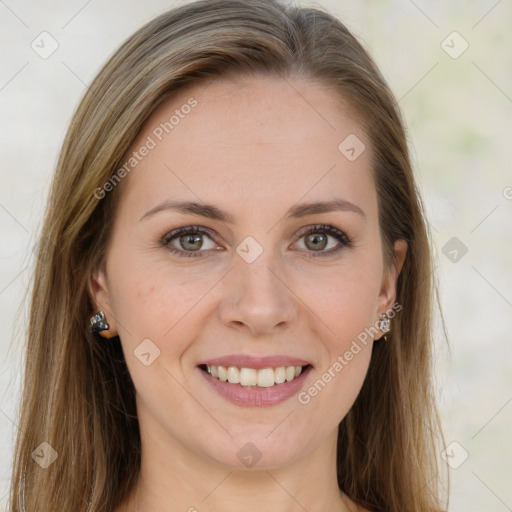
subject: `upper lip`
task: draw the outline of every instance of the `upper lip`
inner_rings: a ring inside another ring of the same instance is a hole
[[[241,368],[243,367],[257,369],[282,367],[291,366],[302,366],[311,365],[311,363],[303,359],[282,355],[269,356],[261,357],[242,354],[234,354],[204,361],[198,364],[203,364],[215,366],[223,366],[227,367],[231,366]]]

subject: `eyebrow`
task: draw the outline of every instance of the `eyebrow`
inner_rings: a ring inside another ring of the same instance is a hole
[[[190,201],[177,201],[167,200],[148,211],[139,219],[141,221],[148,218],[161,211],[175,211],[180,213],[194,215],[209,218],[231,224],[235,224],[235,217],[228,212],[221,209],[215,205]],[[339,211],[353,212],[361,215],[366,221],[366,216],[363,210],[358,206],[346,200],[337,198],[327,201],[313,202],[296,205],[290,208],[284,217],[289,218],[299,218],[311,215]]]

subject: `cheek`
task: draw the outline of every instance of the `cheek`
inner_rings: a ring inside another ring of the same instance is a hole
[[[324,314],[323,320],[329,328],[328,335],[326,329],[321,329],[324,334],[320,337],[324,350],[324,356],[316,370],[314,381],[298,397],[299,403],[308,407],[311,414],[326,417],[331,415],[334,422],[331,426],[340,422],[352,406],[358,395],[366,377],[371,358],[373,345],[372,341],[371,328],[374,322],[371,316],[371,307],[364,303],[365,298],[364,294],[354,294],[338,297],[340,306],[336,308],[331,306],[330,314]]]
[[[178,307],[177,297],[183,292],[176,285],[170,286],[162,276],[162,267],[146,254],[131,243],[128,237],[118,237],[114,242],[110,251],[107,270],[111,287],[112,302],[117,318],[121,324],[118,330],[126,336],[158,337],[164,327],[160,322],[155,323],[156,318],[165,319],[165,313],[169,314],[169,305],[174,303]]]
[[[183,267],[170,265],[164,257],[151,257],[143,251],[138,252],[128,247],[124,251],[121,243],[111,251],[108,272],[112,286],[112,304],[118,325],[118,329],[127,357],[131,354],[143,340],[150,339],[160,350],[161,363],[165,360],[166,365],[175,364],[185,349],[188,342],[196,338],[202,328],[201,322],[193,320],[194,315],[201,310],[202,301],[215,286],[219,276],[214,272],[196,274],[184,271]],[[129,356],[126,363],[130,366]]]
[[[192,287],[187,276],[177,271],[170,272],[169,268],[143,254],[132,250],[122,251],[121,247],[112,252],[112,262],[109,272],[112,289],[112,302],[127,366],[137,392],[148,407],[152,408],[153,414],[157,416],[166,410],[179,408],[188,397],[180,384],[187,376],[183,375],[181,360],[190,343],[199,336],[201,328],[200,322],[191,321],[198,298],[205,294],[212,285],[207,280],[197,280]]]
[[[380,289],[381,271],[379,258],[360,253],[357,262],[346,266],[337,278],[337,282],[330,285],[324,303],[319,306],[324,313],[325,323],[330,326],[329,334],[323,337],[323,341],[327,356],[323,361],[316,384],[307,391],[306,400],[318,393],[318,407],[333,407],[338,413],[338,419],[341,420],[352,406],[365,380],[371,358],[373,337],[378,333],[375,329],[377,299]]]
[[[295,282],[297,294],[317,317],[322,320],[326,327],[325,334],[334,346],[346,341],[374,323],[376,307],[381,281],[379,261],[371,258],[364,258],[358,255],[351,258],[347,258],[343,265],[333,269],[323,269],[321,272],[317,271],[309,275],[303,274]]]
[[[324,355],[317,370],[318,375],[312,387],[308,388],[301,403],[324,409],[331,407],[339,413],[337,417],[340,421],[352,405],[358,394],[366,376],[371,357],[373,336],[378,333],[375,329],[377,300],[380,288],[381,262],[368,251],[367,255],[360,252],[355,256],[346,259],[346,263],[335,272],[316,273],[314,282],[309,282],[310,288],[314,283],[314,294],[309,293],[308,305],[320,322],[316,322],[317,328],[316,334],[324,349]],[[306,289],[301,289],[302,296],[306,296]]]
[[[330,308],[330,316],[332,320],[334,331],[340,334],[342,342],[357,337],[360,332],[369,327],[375,322],[375,309],[379,288],[379,283],[372,279],[370,273],[353,271],[350,276],[344,276],[343,280],[340,284],[339,290]]]
[[[360,391],[366,377],[371,357],[372,347],[371,343],[364,343],[357,341],[339,342],[336,350],[333,346],[329,356],[315,374],[315,378],[297,396],[299,406],[308,417],[318,419],[318,429],[333,429],[341,422],[353,405]]]

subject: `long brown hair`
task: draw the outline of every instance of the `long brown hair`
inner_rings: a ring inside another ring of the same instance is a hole
[[[141,455],[134,387],[117,337],[101,345],[89,330],[89,317],[94,313],[87,286],[93,271],[104,264],[119,187],[98,201],[95,191],[110,179],[147,118],[163,100],[190,84],[228,75],[260,73],[283,78],[300,78],[328,87],[354,109],[372,144],[372,169],[378,197],[379,221],[386,264],[393,264],[393,241],[405,238],[409,249],[397,283],[396,301],[404,308],[394,319],[387,342],[375,342],[369,370],[360,394],[339,426],[337,463],[339,488],[358,504],[375,511],[422,512],[447,509],[439,494],[438,445],[444,445],[435,399],[432,370],[433,318],[434,297],[438,300],[425,212],[412,172],[403,122],[398,106],[383,77],[363,47],[337,18],[319,8],[284,6],[276,0],[202,0],[180,6],[153,19],[129,38],[112,56],[97,75],[76,110],[63,145],[49,195],[34,274],[27,340],[24,382],[11,485],[10,508],[13,512],[49,510],[110,512],[126,498],[137,481]]]

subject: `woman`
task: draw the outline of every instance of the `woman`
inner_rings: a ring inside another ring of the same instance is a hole
[[[14,511],[48,510],[129,512],[174,510],[365,511],[426,512],[446,508],[438,493],[437,443],[443,444],[431,381],[431,312],[435,290],[424,210],[413,178],[403,125],[394,97],[368,54],[338,19],[315,8],[286,7],[275,1],[203,0],[163,13],[128,39],[99,72],[75,113],[60,156],[49,199],[34,280],[21,418],[14,463],[10,508]]]

